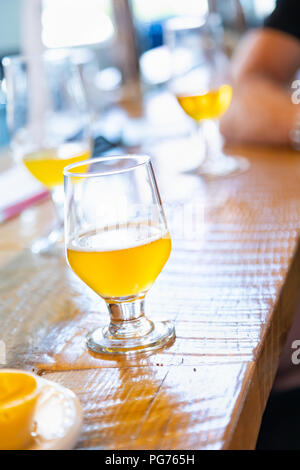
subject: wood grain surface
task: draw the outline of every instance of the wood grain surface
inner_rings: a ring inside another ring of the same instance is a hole
[[[298,245],[300,222],[300,159],[297,153],[285,149],[239,148],[229,150],[248,157],[252,167],[246,173],[218,181],[203,182],[200,178],[183,172],[189,158],[172,142],[150,148],[171,230],[173,246],[171,257],[147,298],[147,312],[152,319],[174,319],[178,336],[173,344],[156,354],[128,360],[102,357],[90,354],[85,347],[85,336],[88,331],[108,321],[105,304],[70,271],[64,259],[33,255],[26,247],[37,236],[47,232],[53,223],[53,211],[49,201],[26,210],[20,217],[0,225],[0,338],[6,341],[8,366],[32,369],[52,380],[68,387],[78,394],[84,410],[84,423],[78,447],[107,449],[252,449],[255,445],[263,411],[272,385],[282,347],[293,318],[300,286],[300,256]],[[188,205],[191,216],[184,213]]]

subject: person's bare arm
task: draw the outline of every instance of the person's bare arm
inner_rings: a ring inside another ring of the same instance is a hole
[[[292,103],[290,95],[289,84],[300,65],[300,41],[287,34],[271,29],[264,28],[247,34],[234,56],[231,69],[233,81],[233,99],[230,107],[221,120],[221,131],[228,142],[245,142],[275,144],[288,144],[290,140],[290,132],[295,122],[296,115],[299,111],[298,106]]]

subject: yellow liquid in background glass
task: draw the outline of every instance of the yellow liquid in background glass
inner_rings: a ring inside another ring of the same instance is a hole
[[[225,84],[216,89],[202,94],[195,94],[191,95],[185,94],[179,94],[176,96],[179,103],[183,110],[192,118],[198,122],[202,120],[219,118],[223,115],[229,106],[232,98],[232,86]]]
[[[63,184],[63,170],[67,165],[81,161],[90,158],[91,154],[90,150],[74,144],[66,144],[57,149],[41,149],[41,150],[26,154],[23,157],[23,162],[32,175],[45,186],[50,189]]]
[[[132,296],[148,291],[161,271],[169,257],[171,250],[171,240],[168,232],[163,234],[158,228],[140,224],[131,224],[127,226],[121,226],[118,230],[114,228],[106,230],[94,231],[81,235],[76,241],[71,243],[67,249],[67,257],[69,264],[75,273],[90,287],[103,298],[110,299]]]

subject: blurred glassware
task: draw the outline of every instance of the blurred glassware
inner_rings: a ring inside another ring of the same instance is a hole
[[[18,161],[22,161],[31,174],[50,191],[56,210],[58,222],[56,226],[49,235],[34,242],[31,247],[33,252],[49,254],[61,252],[63,236],[63,168],[67,165],[90,157],[92,144],[90,134],[90,127],[88,110],[79,73],[76,67],[68,55],[63,51],[52,50],[36,57],[18,56],[4,57],[3,62],[6,82],[7,104],[7,120],[11,138],[11,146],[14,158]]]
[[[207,25],[210,30],[210,33],[219,47],[221,47],[226,52],[227,56],[231,56],[241,37],[245,32],[247,28],[246,20],[240,0],[208,0],[208,8]]]
[[[240,0],[208,0],[208,15],[218,15],[221,17],[221,21],[224,27],[228,28],[235,31],[244,32],[246,26],[246,22],[244,12]]]
[[[218,129],[219,119],[226,111],[230,104],[232,96],[232,89],[228,72],[228,61],[222,50],[214,39],[210,29],[203,18],[189,17],[178,17],[167,21],[165,25],[165,40],[170,52],[171,60],[171,78],[169,84],[169,88],[177,99],[178,103],[188,116],[192,118],[196,124],[199,135],[199,159],[200,161],[200,148],[203,148],[201,164],[192,171],[206,177],[220,177],[245,170],[248,166],[247,161],[243,158],[225,155],[222,151],[221,137]]]

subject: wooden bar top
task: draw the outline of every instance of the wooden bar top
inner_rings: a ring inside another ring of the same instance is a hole
[[[52,380],[70,388],[79,396],[84,410],[84,422],[78,448],[99,449],[254,449],[264,408],[272,386],[280,352],[292,322],[300,286],[300,255],[298,243],[300,224],[300,159],[298,153],[286,149],[244,148],[229,149],[249,159],[251,166],[245,174],[204,183],[201,178],[181,172],[186,158],[162,147],[151,150],[162,198],[169,214],[173,244],[171,257],[146,299],[150,318],[174,319],[178,338],[171,346],[153,355],[128,360],[98,357],[89,353],[85,345],[85,334],[108,319],[104,303],[72,273],[63,259],[34,255],[26,248],[34,238],[47,232],[53,223],[54,213],[49,201],[28,209],[18,217],[0,226],[0,338],[7,343],[7,366],[32,369]],[[180,216],[182,205],[192,205],[197,229],[187,236],[182,229]]]

